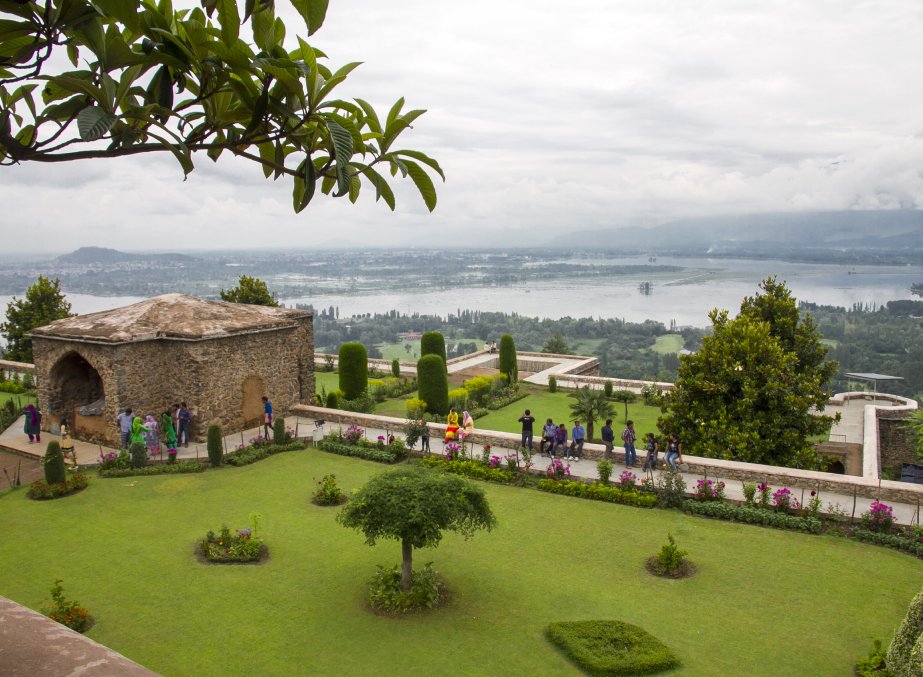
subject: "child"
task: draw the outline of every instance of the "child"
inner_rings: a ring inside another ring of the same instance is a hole
[[[652,471],[657,468],[658,462],[658,454],[659,450],[658,443],[653,433],[649,432],[645,436],[647,452],[647,456],[643,465],[642,472]]]

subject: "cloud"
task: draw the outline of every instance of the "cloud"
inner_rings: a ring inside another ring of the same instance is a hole
[[[684,216],[769,211],[923,208],[923,94],[916,85],[923,56],[923,12],[916,0],[863,3],[836,0],[808,3],[783,0],[767,5],[724,0],[698,2],[626,0],[615,4],[575,0],[566,6],[546,0],[471,1],[461,4],[406,0],[385,4],[368,0],[333,1],[324,28],[310,39],[337,65],[356,59],[364,62],[337,91],[344,97],[363,96],[384,112],[402,95],[410,108],[427,108],[403,143],[439,159],[448,182],[437,181],[439,207],[430,215],[407,181],[396,184],[397,212],[391,213],[366,185],[357,205],[319,195],[302,215],[291,213],[291,183],[266,181],[257,167],[229,156],[214,164],[203,156],[186,182],[174,161],[165,156],[0,169],[4,226],[28,225],[36,240],[60,250],[88,243],[137,248],[137,242],[174,242],[190,248],[331,244],[415,245],[421,242],[529,245],[568,230],[645,225]],[[286,3],[277,3],[293,35],[306,33]]]

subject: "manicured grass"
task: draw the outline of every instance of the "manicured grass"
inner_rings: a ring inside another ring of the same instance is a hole
[[[547,387],[524,384],[519,385],[529,396],[503,408],[493,411],[488,415],[474,421],[477,428],[519,433],[522,425],[517,421],[527,407],[537,419],[535,430],[536,436],[540,434],[541,427],[549,416],[556,423],[565,422],[569,432],[572,427],[570,406],[575,400],[568,395],[574,391],[561,389],[554,393],[549,393]],[[656,432],[656,422],[661,413],[659,408],[645,405],[640,401],[628,405],[628,417],[635,421],[635,429],[640,435],[649,432]],[[625,404],[613,402],[613,428],[616,432],[617,442],[624,426]],[[594,436],[598,437],[600,429],[604,422],[597,422],[594,427]]]
[[[15,394],[0,392],[0,405],[4,405],[8,400],[12,400],[19,408],[25,407],[29,404],[35,404],[36,400],[34,396],[23,394]]]
[[[286,675],[290,674],[385,675],[579,675],[579,671],[544,638],[544,629],[554,621],[616,619],[643,627],[663,641],[684,664],[674,675],[846,675],[874,638],[888,639],[920,586],[923,562],[894,551],[832,537],[809,536],[697,518],[674,511],[644,510],[495,485],[484,485],[499,526],[468,541],[449,533],[438,549],[415,553],[417,567],[432,560],[452,591],[449,605],[436,611],[397,620],[372,615],[364,604],[364,585],[379,564],[390,567],[401,559],[396,541],[367,547],[362,536],[335,523],[336,508],[315,507],[309,501],[314,479],[331,472],[348,493],[383,469],[370,463],[311,450],[277,455],[257,464],[190,475],[92,480],[87,491],[51,502],[30,502],[23,489],[0,494],[0,518],[4,547],[0,549],[0,594],[37,609],[56,578],[63,578],[66,593],[91,611],[98,621],[88,635],[163,675]],[[249,513],[261,513],[270,560],[259,566],[204,565],[195,560],[193,545],[210,529],[246,527]],[[699,568],[696,577],[679,581],[654,578],[644,570],[644,559],[657,551],[669,531]]]
[[[604,339],[576,339],[568,346],[574,354],[588,356],[595,354],[595,352],[604,341]]]
[[[383,359],[391,360],[396,357],[400,361],[416,361],[420,354],[420,340],[385,344],[378,344],[377,346],[382,352]],[[404,345],[410,345],[412,349],[408,352]]]
[[[683,348],[684,342],[682,336],[674,334],[658,336],[651,350],[660,354],[678,353]]]
[[[315,371],[315,392],[320,393],[322,388],[325,388],[325,392],[329,393],[339,388],[339,376],[337,372],[333,372]]]

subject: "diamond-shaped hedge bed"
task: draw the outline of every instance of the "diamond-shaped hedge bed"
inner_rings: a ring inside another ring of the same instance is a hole
[[[641,628],[624,622],[599,620],[593,621],[558,622],[549,624],[546,632],[549,639],[588,674],[604,676],[619,676],[656,674],[679,666],[680,662],[662,642]]]

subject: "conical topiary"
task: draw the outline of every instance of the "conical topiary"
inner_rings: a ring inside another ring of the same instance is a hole
[[[46,484],[59,484],[65,482],[66,476],[64,459],[59,442],[53,440],[48,443],[44,458],[44,473]]]
[[[285,419],[282,417],[276,417],[273,424],[273,438],[272,440],[273,444],[286,444],[290,440],[285,425]]]
[[[217,424],[213,424],[208,427],[207,434],[207,450],[210,466],[215,467],[220,466],[223,461],[223,444],[221,429]]]
[[[136,441],[137,442],[132,442],[129,448],[130,462],[132,468],[141,468],[145,466],[147,461],[147,449],[145,443]]]

